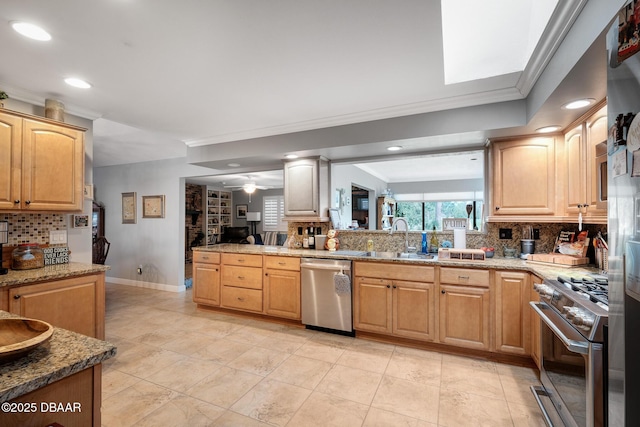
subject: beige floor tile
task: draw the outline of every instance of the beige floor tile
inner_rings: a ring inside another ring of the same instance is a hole
[[[231,411],[227,411],[212,424],[212,426],[219,427],[267,427],[271,425],[251,418]]]
[[[116,356],[113,367],[118,370],[141,378],[145,378],[186,358],[186,356],[156,347],[143,344],[141,344]]]
[[[105,399],[133,385],[141,380],[140,378],[124,373],[114,369],[107,371],[103,370],[102,381],[102,398]]]
[[[230,408],[231,410],[269,424],[280,426],[286,425],[310,394],[310,390],[272,380],[265,379],[248,392]]]
[[[368,406],[347,400],[317,392],[313,392],[294,416],[291,420],[288,425],[294,427],[300,426],[309,427],[348,427],[361,426],[367,414]]]
[[[374,347],[358,346],[351,346],[345,350],[336,363],[340,365],[366,370],[382,374],[385,371],[393,353],[393,351],[385,350],[381,350]]]
[[[177,362],[170,366],[155,373],[147,378],[147,381],[169,388],[176,391],[183,392],[190,388],[203,379],[211,375],[223,366],[211,361],[191,358],[187,358]]]
[[[498,399],[505,399],[501,381],[497,371],[489,369],[479,368],[470,364],[467,366],[455,363],[446,363],[443,359],[441,381],[441,387],[443,388],[477,394],[483,396]]]
[[[514,427],[547,427],[542,413],[538,406],[534,407],[509,402],[508,405],[511,415]]]
[[[297,350],[294,354],[319,360],[325,361],[331,363],[335,363],[345,351],[344,349],[321,343],[314,341],[309,341]]]
[[[178,395],[177,392],[143,381],[141,381],[108,398],[103,400],[102,419],[102,425],[105,427],[127,427],[135,425],[140,420],[172,399]]]
[[[245,326],[243,324],[233,323],[227,321],[212,319],[201,327],[197,329],[194,328],[190,329],[206,335],[207,336],[215,338],[222,338],[227,336],[241,329]]]
[[[417,383],[388,376],[384,376],[374,398],[371,406],[383,410],[400,413],[400,414],[432,423],[438,423],[438,409],[439,395],[440,391],[438,387]]]
[[[539,386],[541,385],[537,379],[516,378],[502,377],[501,375],[501,381],[505,396],[507,401],[513,403],[530,406],[537,408],[538,407],[537,402],[530,388],[532,386]]]
[[[243,353],[243,354],[228,364],[229,367],[258,375],[265,376],[269,374],[281,364],[285,360],[291,355],[291,354],[282,352],[259,347],[255,347]]]
[[[476,370],[485,370],[491,372],[497,373],[496,363],[494,362],[483,359],[447,354],[443,354],[442,357],[443,364],[443,368],[455,368],[458,366],[462,366],[468,368],[472,368]]]
[[[420,420],[395,413],[372,407],[369,410],[366,418],[363,427],[417,427]]]
[[[155,427],[160,426],[183,427],[205,427],[213,425],[214,421],[227,411],[226,410],[211,404],[186,396],[177,396],[136,423],[136,427]]]
[[[311,341],[325,345],[333,348],[344,349],[351,347],[356,340],[355,338],[351,337],[334,334],[319,332],[310,338]]]
[[[335,365],[326,375],[315,390],[321,393],[327,394],[349,400],[366,405],[370,405],[382,378],[381,374],[340,365]]]
[[[152,345],[160,347],[169,342],[179,338],[185,333],[183,332],[164,330],[157,330],[152,332],[147,332],[131,339],[133,341],[144,344]]]
[[[254,326],[246,325],[236,330],[235,330],[226,336],[226,340],[227,339],[251,345],[256,345],[263,340],[269,336],[274,334],[274,331],[266,329],[258,328]]]
[[[223,366],[212,374],[196,384],[185,393],[189,395],[221,407],[228,408],[232,405],[252,388],[264,378],[257,375],[244,372]]]
[[[293,355],[292,355],[273,371],[267,378],[312,390],[317,386],[331,368],[332,364],[324,361]]]
[[[275,350],[291,354],[295,353],[307,340],[291,340],[285,339],[278,335],[274,334],[257,343],[257,346],[264,348]]]
[[[184,332],[174,339],[161,345],[163,349],[186,355],[191,355],[205,347],[211,343],[212,339],[205,334],[198,332],[188,331],[190,332]]]
[[[226,364],[234,360],[238,357],[252,348],[251,345],[228,340],[223,338],[221,339],[211,340],[209,344],[192,353],[192,357],[213,361],[222,364]]]
[[[526,379],[532,381],[537,381],[539,377],[537,369],[527,367],[504,364],[505,363],[497,363],[496,366],[498,372],[501,377],[512,378],[517,378]]]
[[[433,359],[437,360],[442,361],[444,354],[433,351],[419,349],[410,347],[396,346],[394,352],[398,354],[408,355],[417,357]]]
[[[442,363],[439,359],[420,357],[396,352],[393,354],[385,372],[386,375],[419,383],[433,385],[439,387],[441,382],[441,371]]]
[[[512,427],[511,415],[503,400],[499,400],[455,390],[443,389],[440,394],[440,401],[438,425],[442,427],[462,427],[466,426],[473,427]]]

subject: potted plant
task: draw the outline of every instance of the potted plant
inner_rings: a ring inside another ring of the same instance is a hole
[[[4,104],[3,101],[4,99],[8,99],[9,97],[6,92],[0,90],[0,108],[4,108]]]

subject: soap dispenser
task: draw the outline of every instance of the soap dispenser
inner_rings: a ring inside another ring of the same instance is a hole
[[[423,231],[422,233],[421,252],[422,253],[426,253],[428,252],[427,241],[427,235],[426,231]]]

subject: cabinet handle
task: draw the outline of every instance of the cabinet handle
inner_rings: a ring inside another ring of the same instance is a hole
[[[246,278],[243,276],[238,276],[238,279],[243,280]]]
[[[217,272],[219,271],[218,268],[215,268],[214,271]]]
[[[245,262],[245,259],[238,259],[238,262]]]
[[[20,202],[19,198],[18,200],[17,198],[15,201],[14,199],[14,204],[19,204]]]
[[[207,260],[210,258],[207,256],[202,256],[202,259]]]
[[[265,276],[268,276],[268,273],[265,273]]]
[[[277,263],[280,265],[286,265],[286,263],[281,261]]]
[[[30,205],[31,201],[29,200],[28,199],[25,203],[28,205]]]
[[[237,297],[238,301],[239,301],[243,302],[244,300],[244,298],[242,297]]]
[[[386,285],[387,288],[390,288],[390,285]]]
[[[395,289],[398,287],[395,285],[393,285],[393,288]]]
[[[498,207],[497,205],[495,208],[496,211],[500,209],[499,205]]]
[[[14,297],[12,298],[16,299],[16,300],[21,298],[21,295],[17,294],[19,295],[14,295]]]
[[[468,280],[469,278],[469,276],[458,276],[458,279],[464,280]]]
[[[441,294],[445,294],[445,290],[441,290]]]

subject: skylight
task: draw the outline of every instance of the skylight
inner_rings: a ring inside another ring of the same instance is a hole
[[[523,71],[527,64],[559,0],[441,0],[445,84],[452,84]]]

